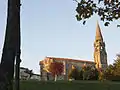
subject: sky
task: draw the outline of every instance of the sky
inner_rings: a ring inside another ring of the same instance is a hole
[[[36,73],[40,73],[39,61],[44,59],[47,56],[78,59],[83,60],[89,60],[93,61],[94,60],[93,55],[94,49],[93,45],[95,38],[96,24],[98,20],[104,40],[106,44],[106,49],[108,56],[108,63],[111,64],[113,63],[117,53],[120,53],[120,40],[119,42],[120,34],[120,28],[117,28],[116,25],[119,21],[112,22],[109,27],[105,27],[98,17],[99,16],[95,15],[90,19],[89,19],[85,25],[82,24],[82,22],[78,22],[75,17],[76,13],[75,8],[76,10],[77,3],[72,0],[49,0],[51,1],[45,0],[22,0],[21,3],[22,3],[21,10],[21,43],[22,41],[21,48],[21,60],[22,58],[21,66],[27,68],[31,69]],[[0,0],[0,57],[1,57],[5,33],[6,24],[7,16],[7,0]]]

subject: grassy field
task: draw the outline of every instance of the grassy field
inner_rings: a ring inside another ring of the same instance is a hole
[[[65,81],[49,82],[33,81],[21,81],[21,83],[20,90],[120,90],[120,82],[111,82],[105,81],[107,82],[92,81],[76,81],[68,82],[66,81],[65,83]]]

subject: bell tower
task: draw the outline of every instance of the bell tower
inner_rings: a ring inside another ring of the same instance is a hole
[[[94,60],[96,68],[99,68],[106,69],[108,65],[107,62],[107,55],[105,47],[105,41],[104,43],[103,39],[100,28],[98,23],[97,21],[96,32],[96,33],[94,45]]]

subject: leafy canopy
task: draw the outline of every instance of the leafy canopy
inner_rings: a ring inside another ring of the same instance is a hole
[[[53,76],[57,75],[61,75],[62,74],[64,70],[64,66],[63,63],[57,62],[52,62],[49,66],[49,71]]]
[[[109,65],[110,66],[106,69],[105,74],[106,79],[111,80],[119,80],[120,82],[120,54],[117,54],[117,59],[115,60],[113,64]]]
[[[85,24],[86,20],[90,18],[95,14],[96,14],[100,17],[101,21],[103,21],[105,26],[108,26],[110,23],[111,22],[119,19],[120,17],[120,4],[119,0],[98,0],[98,2],[94,2],[97,0],[81,0],[78,2],[77,0],[73,0],[76,1],[78,4],[76,10],[77,14],[76,17],[78,21],[83,21],[83,24]],[[116,25],[119,26],[120,26],[120,25]]]

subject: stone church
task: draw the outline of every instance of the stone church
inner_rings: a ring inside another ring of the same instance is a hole
[[[58,76],[58,79],[61,80],[68,80],[68,75],[73,66],[74,66],[78,69],[81,69],[83,65],[87,65],[85,66],[90,65],[88,66],[99,68],[106,69],[108,65],[107,62],[107,55],[105,47],[105,43],[103,39],[101,31],[98,23],[97,22],[96,30],[96,34],[94,44],[94,62],[90,60],[80,60],[79,58],[79,60],[67,58],[63,58],[51,57],[46,57],[42,60],[40,61],[39,66],[40,64],[41,79],[42,80],[53,80],[53,76],[47,71],[47,68],[49,68],[50,63],[55,62],[62,62],[64,66],[64,73],[63,71],[62,75]]]

